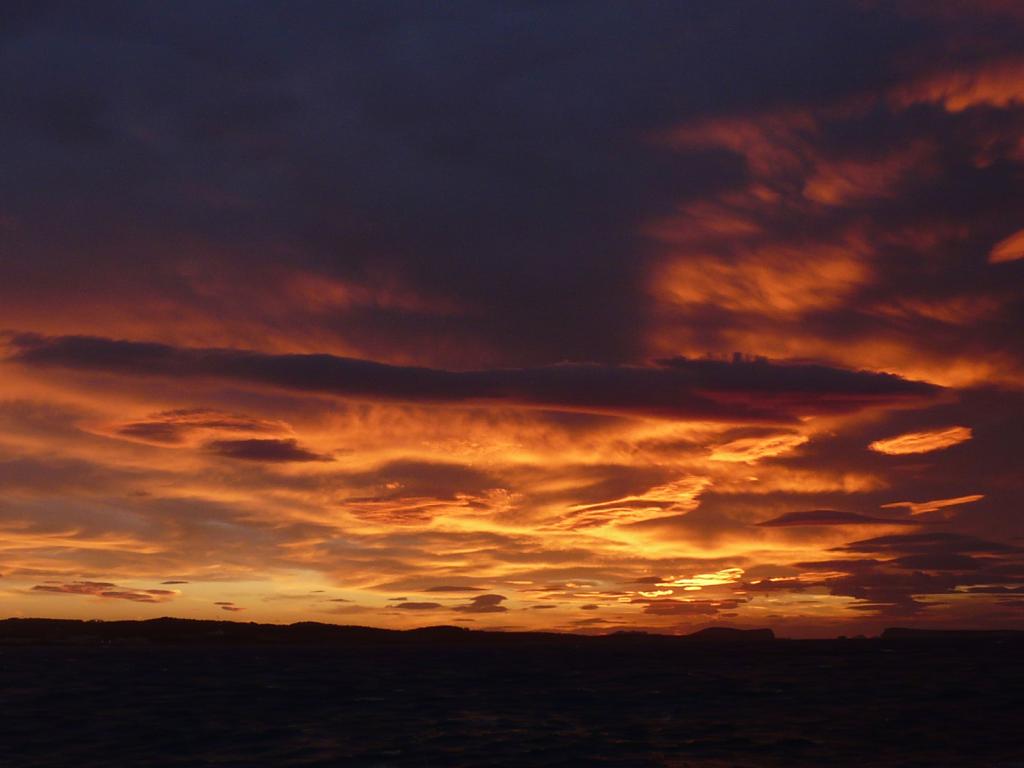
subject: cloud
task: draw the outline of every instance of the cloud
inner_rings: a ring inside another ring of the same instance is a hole
[[[317,392],[358,399],[444,404],[502,404],[551,409],[681,419],[729,421],[791,421],[802,415],[846,413],[877,405],[923,402],[939,393],[939,387],[889,374],[847,370],[812,364],[779,364],[760,359],[734,358],[731,362],[680,358],[664,359],[655,367],[566,364],[539,368],[466,371],[405,367],[329,355],[271,355],[245,350],[180,348],[159,344],[86,337],[47,337],[21,333],[11,338],[14,360],[27,365],[103,371],[119,374],[161,376],[182,380],[201,378],[227,380],[304,392]]]
[[[337,475],[353,492],[345,494],[342,500],[346,510],[368,522],[390,525],[426,524],[438,515],[499,513],[509,502],[508,495],[501,490],[502,480],[484,469],[449,461],[423,461],[399,459],[366,470]]]
[[[163,411],[154,414],[144,421],[132,422],[118,426],[115,430],[116,435],[145,441],[166,444],[180,444],[190,435],[199,432],[265,432],[270,433],[282,431],[285,426],[278,422],[204,408],[192,408]]]
[[[456,606],[453,610],[465,613],[499,613],[508,611],[507,607],[500,604],[508,598],[504,596],[496,594],[487,594],[474,597],[468,604]]]
[[[331,456],[316,453],[301,447],[295,439],[245,439],[243,440],[219,440],[206,443],[205,448],[212,453],[232,459],[260,462],[325,462],[334,461]]]
[[[1005,543],[988,541],[970,535],[948,532],[936,532],[893,535],[884,536],[851,542],[835,549],[835,551],[908,554],[955,553],[986,554],[1018,552],[1024,551],[1019,547]]]
[[[434,610],[442,607],[441,603],[431,602],[401,602],[392,607],[407,610],[412,610],[416,611],[421,610]]]
[[[461,593],[481,591],[483,590],[481,588],[465,586],[445,585],[427,587],[424,591],[430,593]]]
[[[870,449],[877,452],[893,455],[900,455],[931,452],[945,449],[971,439],[973,435],[971,428],[960,426],[949,427],[919,432],[907,433],[875,441],[868,445]]]
[[[175,444],[183,441],[182,429],[176,424],[161,422],[138,422],[123,425],[116,431],[122,436],[139,439],[150,442]]]
[[[900,567],[917,570],[931,570],[948,571],[973,570],[981,567],[981,562],[977,559],[967,555],[951,553],[929,553],[923,554],[908,555],[894,559],[891,563]]]
[[[734,584],[740,581],[744,574],[744,569],[739,567],[728,567],[714,572],[698,573],[687,576],[667,576],[656,584],[662,587],[669,587],[696,588],[701,589],[710,587]]]
[[[953,532],[927,532],[876,537],[852,542],[832,549],[837,552],[866,553],[873,557],[865,557],[793,563],[793,567],[803,570],[799,577],[779,580],[780,584],[751,585],[755,589],[766,587],[784,589],[788,583],[801,591],[812,587],[825,588],[831,595],[854,598],[857,602],[850,607],[860,612],[881,616],[907,616],[927,611],[938,614],[961,608],[978,611],[979,606],[943,597],[958,594],[998,595],[1014,592],[1024,581],[1024,548]]]
[[[919,515],[931,512],[936,512],[951,507],[976,502],[985,498],[984,494],[972,494],[959,497],[919,502],[894,502],[881,505],[884,508],[907,508],[911,515]]]
[[[763,458],[769,458],[785,454],[802,445],[809,440],[808,436],[792,433],[773,433],[744,437],[738,437],[717,445],[712,450],[709,457],[711,461],[754,463]]]
[[[853,4],[801,3],[781,11],[742,5],[707,12],[665,3],[639,14],[608,2],[594,14],[572,3],[510,9],[465,6],[440,19],[419,9],[317,7],[289,19],[297,34],[286,40],[274,35],[276,14],[263,6],[210,19],[193,9],[140,6],[118,17],[121,45],[96,59],[80,44],[110,29],[110,11],[91,8],[72,21],[44,11],[12,33],[18,51],[3,79],[14,111],[4,138],[21,148],[10,176],[34,180],[11,213],[28,253],[16,270],[34,276],[25,304],[50,287],[85,285],[73,303],[95,302],[97,325],[126,315],[150,328],[198,320],[213,333],[288,338],[297,328],[371,349],[382,342],[414,352],[441,331],[468,342],[467,357],[482,347],[552,361],[573,348],[585,359],[622,359],[637,350],[633,329],[647,314],[634,292],[648,261],[634,230],[650,213],[671,210],[679,198],[708,194],[744,179],[744,163],[720,151],[667,155],[641,139],[650,129],[709,114],[736,113],[888,83],[888,59],[921,33],[903,18]],[[473,306],[470,323],[415,313],[439,293],[444,305]],[[221,46],[240,66],[227,72],[185,52]],[[284,261],[317,278],[312,289],[275,269]],[[555,42],[580,34],[587,40],[567,57]],[[44,228],[56,209],[65,224],[58,232]],[[186,44],[162,45],[172,27]],[[822,68],[822,39],[834,41]],[[66,257],[89,250],[88,265]],[[743,33],[747,21],[764,34]],[[377,40],[373,55],[360,42]],[[410,55],[409,39],[422,41]],[[124,87],[111,87],[114,72]]]
[[[1024,229],[1022,229],[998,242],[992,249],[989,254],[989,263],[1000,263],[1018,260],[1024,258]]]
[[[1024,59],[1017,56],[973,66],[969,65],[948,69],[895,89],[892,99],[904,106],[920,103],[940,103],[948,112],[955,113],[977,107],[1011,108],[1024,105]]]
[[[680,203],[676,211],[651,219],[645,231],[662,246],[648,285],[658,307],[659,324],[649,333],[655,348],[689,352],[713,346],[753,350],[775,357],[810,358],[854,367],[863,365],[947,384],[1021,380],[1021,353],[1006,334],[1017,318],[1016,302],[999,272],[979,265],[978,256],[1019,228],[1020,193],[1014,181],[1024,156],[1018,139],[1024,114],[1021,108],[1021,57],[1008,61],[958,60],[954,67],[939,61],[896,74],[887,85],[823,98],[813,103],[787,102],[778,106],[684,120],[664,132],[665,145],[683,151],[720,149],[744,160],[750,177],[729,189]],[[938,252],[948,259],[946,269],[922,278]],[[1007,245],[992,252],[997,259],[1009,259],[1020,247]],[[961,18],[956,33],[969,25]]]
[[[700,600],[689,601],[669,599],[650,599],[652,600],[641,601],[646,603],[644,610],[644,614],[667,616],[713,615],[719,612],[719,606],[711,603],[710,601]]]
[[[690,511],[696,508],[698,496],[707,484],[707,479],[691,477],[651,487],[641,493],[594,504],[576,504],[564,513],[562,526],[575,530],[581,530],[612,525],[620,526],[657,519]]]
[[[860,525],[900,525],[913,524],[907,520],[881,518],[868,516],[857,513],[824,509],[786,513],[778,517],[759,523],[763,527],[810,526],[818,525],[825,526]]]
[[[805,258],[805,249],[795,245],[788,247],[773,245],[754,251],[739,261],[728,261],[712,255],[685,258],[673,263],[659,278],[659,294],[666,300],[687,309],[698,309],[707,306],[738,312],[762,313],[796,318],[839,305],[872,280],[864,255],[854,249],[839,245],[814,247],[816,259],[804,262],[804,268],[795,273],[792,267],[794,262]]]
[[[1000,585],[996,586],[982,586],[968,587],[965,591],[969,593],[980,594],[1024,594],[1024,585],[1016,587],[1010,587]]]
[[[135,602],[154,603],[166,602],[176,597],[178,593],[172,590],[154,589],[135,589],[120,587],[113,583],[105,582],[78,581],[67,583],[49,583],[32,586],[32,591],[44,593],[78,595],[127,600]]]

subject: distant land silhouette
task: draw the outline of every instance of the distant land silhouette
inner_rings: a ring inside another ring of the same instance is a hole
[[[473,630],[457,626],[443,625],[404,630],[394,630],[353,625],[338,625],[313,622],[302,622],[285,625],[163,617],[157,619],[113,621],[28,618],[11,618],[0,621],[0,644],[42,643],[85,644],[100,642],[137,642],[179,644],[299,645],[303,644],[354,645],[392,645],[413,646],[437,644],[492,645],[522,645],[578,643],[655,643],[678,642],[721,643],[761,643],[773,641],[776,637],[771,629],[740,629],[728,627],[708,627],[692,634],[679,636],[627,631],[601,635],[589,635],[548,632],[516,632]]]
[[[90,620],[27,618],[0,619],[0,644],[46,643],[51,644],[85,644],[106,642],[223,645],[301,645],[306,644],[356,646],[367,645],[424,646],[434,645],[527,646],[542,644],[638,645],[683,643],[718,644],[765,644],[777,640],[770,628],[744,629],[715,625],[686,635],[672,635],[634,631],[622,631],[598,635],[549,632],[476,630],[458,626],[442,625],[403,630],[395,630],[354,625],[339,625],[315,622],[302,622],[285,625],[164,617],[147,620]],[[1024,641],[1024,630],[929,629],[896,627],[885,629],[878,639],[886,641],[921,640],[971,641],[1016,639]],[[847,637],[839,637],[836,642],[847,642]],[[787,642],[831,642],[820,640]]]

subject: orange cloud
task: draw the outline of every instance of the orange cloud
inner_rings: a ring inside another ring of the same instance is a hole
[[[869,445],[869,449],[882,453],[893,455],[900,455],[924,453],[945,449],[972,439],[973,431],[968,427],[954,426],[945,428],[919,432],[907,433],[875,441]]]
[[[711,461],[726,462],[740,462],[753,463],[761,459],[782,455],[805,443],[810,439],[806,436],[799,434],[778,434],[761,437],[740,438],[718,445],[713,448],[709,457]]]
[[[1000,263],[1012,261],[1024,258],[1024,229],[1018,231],[997,243],[990,251],[988,259],[990,263]]]
[[[905,508],[909,510],[912,515],[919,515],[931,512],[939,511],[949,507],[976,502],[985,498],[984,494],[973,494],[954,498],[942,499],[920,502],[910,502],[906,501],[883,504],[882,508]]]
[[[657,587],[680,587],[685,591],[698,591],[706,588],[729,585],[739,582],[745,573],[744,569],[739,567],[732,567],[709,573],[698,573],[691,576],[683,576],[677,577],[669,576],[658,582]]]
[[[652,488],[644,493],[594,504],[575,505],[568,510],[565,523],[572,529],[577,529],[608,525],[624,525],[684,513],[696,508],[699,494],[708,484],[708,479],[700,477],[692,477]]]
[[[897,151],[875,158],[828,161],[823,159],[818,161],[813,171],[809,172],[803,188],[803,196],[815,202],[831,206],[840,206],[869,199],[895,196],[899,190],[899,184],[911,174],[935,173],[936,168],[930,157],[935,149],[923,141],[906,149]]]
[[[765,246],[748,250],[741,250],[731,259],[711,255],[685,252],[668,261],[666,265],[654,278],[654,290],[659,298],[684,306],[710,306],[741,312],[798,317],[803,314],[839,305],[855,291],[870,282],[871,272],[865,252],[855,245],[811,243]]]
[[[949,112],[960,112],[973,107],[982,106],[1002,108],[1024,104],[1024,59],[1012,58],[992,63],[987,63],[977,67],[955,68],[894,89],[890,98],[899,106],[906,107],[916,103],[939,103]]]
[[[696,121],[665,133],[664,142],[678,151],[725,150],[743,159],[749,177],[746,183],[705,199],[683,201],[675,213],[649,223],[644,232],[656,241],[659,258],[651,270],[649,290],[656,303],[649,339],[654,355],[669,352],[702,353],[709,344],[785,357],[833,360],[844,365],[887,370],[956,387],[998,380],[1016,387],[1024,378],[1020,361],[995,340],[1013,305],[1012,292],[974,281],[955,286],[912,280],[895,266],[908,259],[926,274],[936,254],[960,251],[974,238],[989,236],[979,217],[938,217],[921,208],[919,201],[960,185],[948,157],[961,151],[965,164],[979,170],[1024,158],[1014,124],[978,119],[965,126],[957,114],[973,104],[1008,110],[1021,104],[1022,59],[1010,59],[908,81],[884,93],[848,94],[830,103]],[[950,114],[933,132],[919,129],[908,109],[919,103],[942,103]],[[1006,261],[1024,255],[1024,248],[1014,234],[993,248],[990,261]],[[899,144],[868,141],[875,128],[901,137]],[[819,322],[811,328],[802,321],[812,317]],[[850,141],[864,130],[864,142]]]

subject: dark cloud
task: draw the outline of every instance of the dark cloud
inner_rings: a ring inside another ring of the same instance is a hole
[[[116,430],[117,435],[152,442],[174,444],[183,442],[190,434],[201,431],[256,432],[280,432],[283,425],[276,422],[202,408],[192,408],[166,411],[154,414],[146,421],[133,422],[119,426]]]
[[[360,491],[344,497],[341,501],[346,510],[364,520],[397,525],[413,525],[426,523],[454,508],[479,513],[488,513],[493,505],[486,497],[488,490],[501,486],[501,481],[489,473],[466,465],[446,462],[399,460],[385,463],[369,471],[339,474],[335,475]],[[419,588],[419,583],[397,587],[402,589]]]
[[[217,440],[204,444],[207,450],[218,455],[234,459],[259,462],[325,462],[334,461],[331,456],[316,453],[301,447],[295,439],[245,439],[243,440]]]
[[[176,424],[160,422],[138,422],[124,425],[117,429],[117,433],[126,437],[135,438],[153,442],[175,444],[183,441],[183,430]]]
[[[670,211],[679,199],[714,192],[744,180],[744,162],[726,151],[663,152],[644,139],[652,132],[695,117],[791,104],[889,84],[891,63],[911,44],[928,43],[930,27],[887,10],[850,3],[793,2],[777,10],[745,1],[715,8],[652,2],[639,9],[611,2],[501,5],[457,4],[439,16],[414,3],[316,3],[286,12],[271,3],[231,6],[212,16],[202,4],[119,3],[64,13],[58,3],[5,25],[7,64],[1,84],[8,108],[0,136],[12,150],[10,178],[23,180],[2,197],[16,201],[18,281],[57,285],[163,283],[163,290],[202,307],[209,300],[168,263],[174,259],[141,243],[194,244],[243,275],[286,257],[298,266],[348,279],[382,269],[403,274],[418,287],[475,306],[473,323],[427,322],[400,311],[361,313],[362,345],[404,336],[409,347],[442,331],[488,341],[514,360],[619,359],[635,354],[646,258],[636,226],[650,215]],[[68,260],[65,253],[90,254],[89,260]]]
[[[845,560],[840,559],[794,563],[795,567],[808,570],[797,586],[801,590],[811,587],[825,587],[831,594],[855,598],[858,602],[852,606],[855,610],[887,616],[909,615],[936,609],[944,604],[943,596],[959,593],[1000,595],[1014,592],[1024,581],[1024,559],[1021,548],[950,532],[936,532],[876,537],[851,543],[833,550],[872,553],[877,557]],[[813,572],[822,572],[823,578],[814,581]],[[781,589],[790,582],[775,582]],[[837,572],[843,575],[823,576]],[[752,588],[763,588],[764,582]]]
[[[764,527],[851,525],[879,524],[898,525],[915,524],[915,521],[892,518],[888,519],[868,516],[857,513],[823,509],[806,511],[786,513],[780,516],[757,524]]]
[[[890,564],[909,569],[931,571],[951,571],[974,570],[982,567],[982,561],[967,555],[951,553],[928,553],[903,556],[892,560]]]
[[[967,588],[965,592],[979,594],[1024,594],[1024,586],[1014,587],[1000,586],[976,586]]]
[[[440,603],[433,602],[402,602],[392,607],[407,610],[431,610],[443,607]]]
[[[794,567],[805,569],[827,571],[835,570],[844,571],[858,571],[872,568],[882,562],[880,560],[871,558],[858,558],[854,559],[839,559],[806,561],[794,563]]]
[[[726,421],[791,421],[800,415],[849,412],[875,405],[921,402],[937,395],[939,387],[887,374],[845,370],[810,364],[779,364],[760,359],[698,360],[679,358],[661,361],[657,367],[569,364],[530,369],[459,371],[405,367],[327,355],[271,355],[242,350],[178,348],[160,344],[82,337],[46,337],[24,333],[12,337],[13,360],[28,365],[104,371],[119,374],[164,376],[176,379],[214,378],[300,391],[326,393],[345,397],[445,404],[507,404],[541,408]]]
[[[36,592],[56,594],[64,594],[90,596],[103,598],[128,600],[133,602],[158,603],[165,602],[175,597],[177,593],[171,590],[153,589],[136,589],[122,588],[113,583],[105,582],[77,581],[69,583],[50,583],[32,586],[32,590]]]
[[[963,534],[948,532],[934,532],[883,536],[852,542],[836,549],[836,551],[863,552],[882,554],[933,554],[938,553],[961,554],[973,554],[1010,553],[1023,552],[1022,548],[1007,544],[989,541]]]
[[[372,496],[347,498],[351,502],[390,501],[428,497],[435,499],[454,500],[457,494],[464,493],[477,494],[499,485],[500,481],[493,475],[481,469],[454,462],[399,459],[386,462],[370,470],[349,473],[344,476],[347,482],[358,487],[368,486],[378,492]]]
[[[713,615],[719,613],[719,607],[705,600],[686,601],[671,599],[653,599],[645,601],[644,613],[652,615]]]
[[[504,596],[496,594],[487,594],[474,597],[468,604],[456,606],[453,610],[466,613],[499,613],[508,611],[507,607],[500,604],[508,598]]]

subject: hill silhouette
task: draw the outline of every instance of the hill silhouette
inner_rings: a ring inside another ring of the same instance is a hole
[[[880,637],[884,640],[955,640],[965,641],[993,639],[1013,639],[1024,640],[1024,631],[1018,630],[938,629],[914,628],[886,628]]]
[[[96,643],[149,643],[179,645],[264,645],[419,646],[446,645],[515,646],[581,644],[630,644],[684,642],[709,644],[764,643],[775,639],[771,629],[746,630],[728,627],[710,627],[689,635],[676,636],[633,632],[621,632],[608,635],[583,635],[549,632],[508,632],[473,630],[457,626],[443,625],[404,630],[394,630],[352,625],[338,625],[313,622],[302,622],[284,625],[164,617],[140,621],[92,621],[63,619],[11,618],[0,621],[0,644],[22,644],[33,643],[78,645]]]

